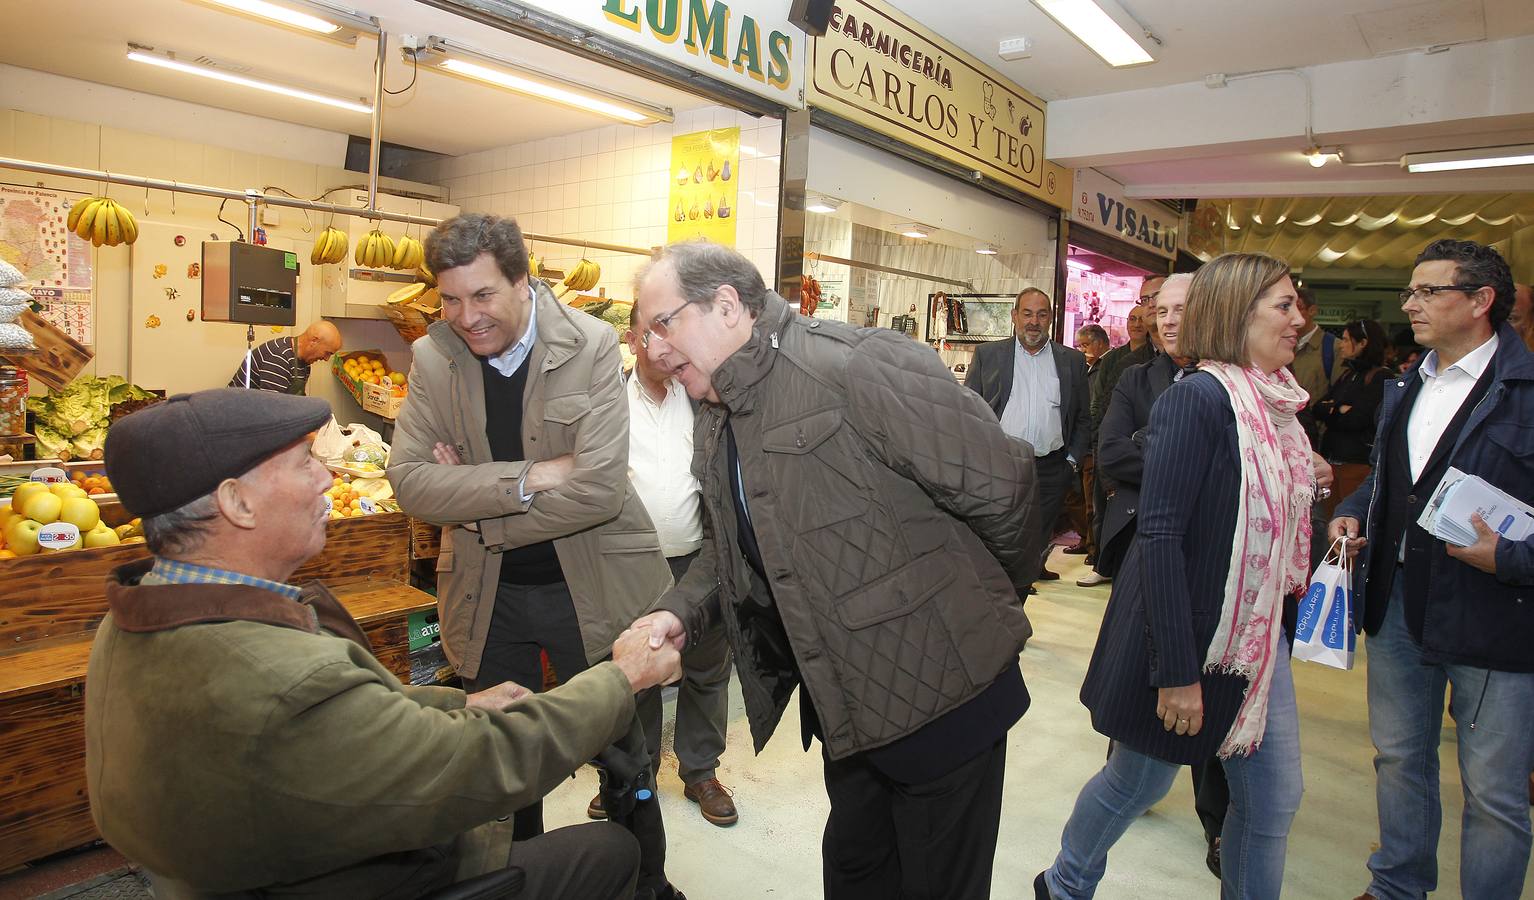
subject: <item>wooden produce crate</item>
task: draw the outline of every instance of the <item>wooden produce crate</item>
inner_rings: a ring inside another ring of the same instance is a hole
[[[396,419],[406,397],[393,393],[391,388],[369,383],[362,383],[363,394],[361,404],[364,411],[371,412],[389,419]]]
[[[83,710],[86,670],[93,633],[106,613],[105,580],[111,570],[149,555],[143,543],[0,560],[0,655],[0,855],[0,870],[87,843],[97,837],[89,812],[84,765]],[[410,681],[409,615],[434,609],[434,598],[409,586],[411,527],[403,513],[381,514],[329,521],[327,547],[292,576],[294,584],[322,578],[366,632],[377,658],[403,681]]]

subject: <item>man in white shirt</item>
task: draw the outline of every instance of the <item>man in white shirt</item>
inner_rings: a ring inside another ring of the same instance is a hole
[[[624,336],[635,358],[634,370],[624,385],[630,420],[629,478],[653,520],[663,552],[678,583],[697,556],[703,541],[700,484],[692,473],[694,410],[691,400],[667,367],[643,348],[631,313],[630,331]],[[728,690],[732,659],[721,622],[683,652],[684,678],[678,687],[674,746],[686,798],[698,804],[704,818],[717,826],[735,824],[739,816],[730,794],[717,778],[717,766],[725,745],[728,710]],[[652,753],[659,759],[660,716],[648,717],[645,726]],[[587,811],[595,818],[602,816],[599,796]]]
[[[1361,900],[1418,900],[1438,888],[1437,848],[1441,819],[1439,756],[1445,701],[1457,724],[1454,733],[1464,797],[1458,895],[1479,900],[1516,900],[1521,897],[1534,837],[1525,790],[1534,754],[1534,628],[1528,585],[1534,584],[1534,537],[1515,541],[1493,529],[1504,523],[1471,519],[1479,539],[1465,547],[1448,544],[1419,525],[1421,511],[1451,467],[1485,480],[1526,503],[1534,502],[1534,466],[1529,423],[1534,420],[1534,357],[1506,321],[1515,294],[1508,265],[1492,247],[1448,239],[1434,242],[1420,255],[1401,301],[1417,341],[1429,351],[1417,366],[1385,383],[1371,473],[1354,493],[1339,504],[1329,535],[1368,538],[1348,543],[1361,549],[1355,619],[1367,634],[1369,723],[1375,754],[1380,840],[1368,863],[1372,880]]]
[[[1058,580],[1059,574],[1044,568],[1069,482],[1078,476],[1080,465],[1090,452],[1092,436],[1086,360],[1081,352],[1050,340],[1054,320],[1050,297],[1038,288],[1028,288],[1018,294],[1013,313],[1015,337],[979,345],[963,382],[988,402],[1007,436],[1026,441],[1033,449],[1038,477],[1038,496],[1044,552],[1039,580]]]

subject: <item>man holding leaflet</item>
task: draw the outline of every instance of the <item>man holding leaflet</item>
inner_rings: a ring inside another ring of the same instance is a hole
[[[1465,798],[1460,875],[1462,897],[1514,900],[1521,895],[1530,856],[1531,828],[1525,786],[1534,758],[1534,596],[1534,539],[1509,541],[1475,518],[1478,540],[1466,547],[1447,545],[1416,524],[1424,506],[1450,466],[1481,478],[1526,503],[1534,497],[1534,357],[1506,321],[1515,295],[1508,265],[1494,249],[1471,242],[1440,239],[1423,250],[1401,299],[1417,342],[1429,351],[1418,364],[1386,383],[1370,473],[1358,490],[1339,504],[1329,535],[1366,538],[1348,544],[1360,557],[1360,626],[1367,632],[1369,717],[1376,758],[1380,843],[1368,863],[1373,878],[1363,899],[1422,898],[1437,888],[1437,844],[1442,815],[1439,794],[1439,740],[1446,687],[1453,685],[1451,698]]]

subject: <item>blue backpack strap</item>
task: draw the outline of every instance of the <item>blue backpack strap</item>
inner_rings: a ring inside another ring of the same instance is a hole
[[[1336,337],[1329,332],[1323,330],[1322,347],[1322,354],[1323,368],[1328,381],[1331,380],[1335,355],[1335,347]]]

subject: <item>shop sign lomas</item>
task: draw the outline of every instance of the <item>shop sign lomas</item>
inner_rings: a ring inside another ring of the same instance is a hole
[[[533,0],[528,4],[654,55],[764,97],[786,108],[802,108],[805,34],[786,20],[788,4],[779,0],[556,0]]]
[[[833,7],[826,35],[812,41],[808,66],[808,103],[1063,208],[1070,197],[1069,177],[1043,158],[1046,104],[880,0],[844,0]]]
[[[1074,201],[1071,214],[1072,222],[1118,237],[1138,247],[1167,258],[1175,257],[1178,244],[1179,216],[1160,204],[1151,201],[1130,199],[1125,196],[1121,185],[1094,169],[1080,169],[1074,173]]]

